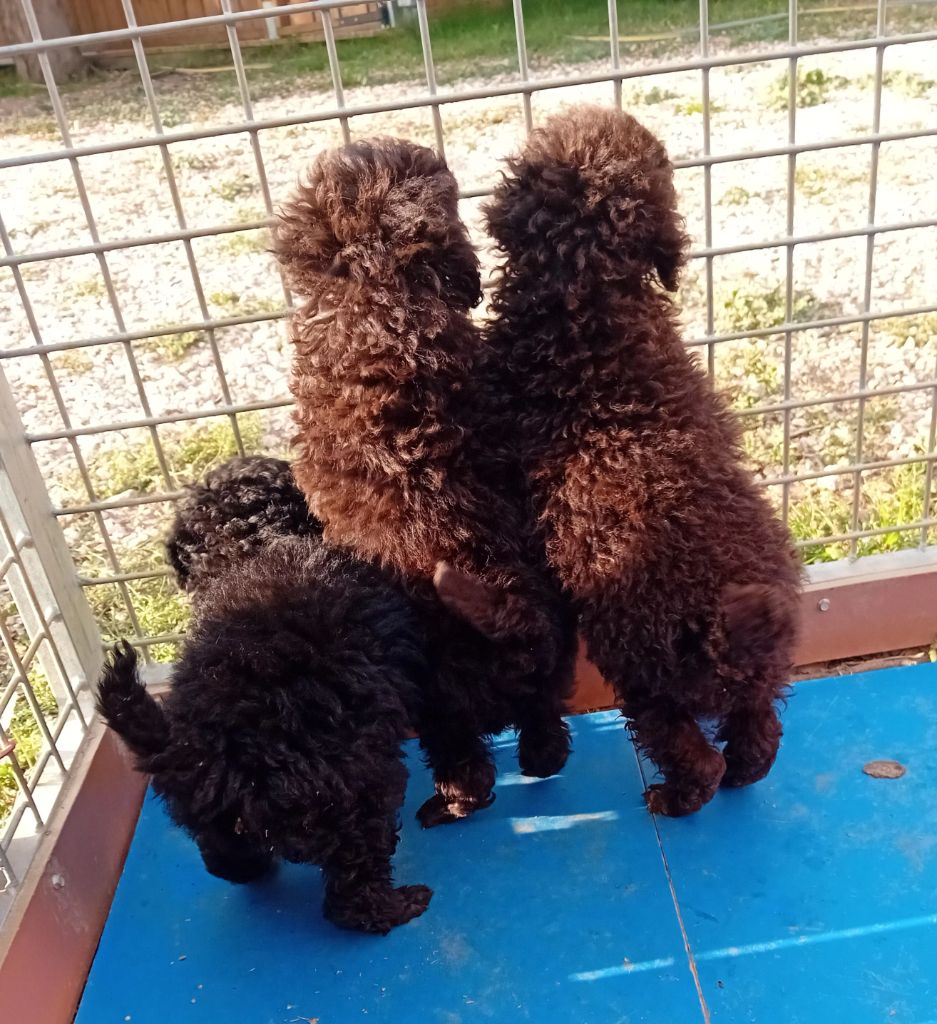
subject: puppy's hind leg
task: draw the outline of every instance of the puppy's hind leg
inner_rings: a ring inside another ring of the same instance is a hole
[[[547,778],[560,772],[567,762],[571,749],[570,729],[562,717],[562,708],[556,708],[554,713],[546,714],[540,718],[529,717],[522,720],[519,730],[517,757],[522,774],[534,778]]]
[[[719,736],[726,743],[723,753],[726,764],[726,772],[721,784],[730,787],[743,787],[759,781],[768,774],[776,758],[782,733],[782,728],[773,700],[763,699],[753,703],[733,710],[723,719]]]
[[[755,783],[767,775],[776,758],[782,733],[776,707],[777,700],[782,697],[789,672],[797,618],[796,593],[769,584],[729,585],[723,594],[722,607],[727,643],[724,671],[728,686],[735,695],[733,705],[723,718],[719,738],[725,742],[724,756],[728,767],[722,785],[740,787]]]
[[[523,774],[529,777],[545,778],[560,773],[567,761],[572,747],[569,727],[563,718],[574,680],[577,639],[575,618],[571,618],[554,632],[558,643],[558,656],[552,670],[536,682],[531,696],[519,711],[518,761]]]
[[[424,828],[450,823],[466,818],[476,811],[489,806],[494,800],[495,769],[489,745],[482,737],[468,731],[452,718],[441,721],[437,719],[423,726],[420,742],[423,747],[434,778],[436,793],[418,809],[417,818]]]
[[[718,788],[726,769],[724,756],[709,743],[695,719],[672,700],[664,698],[653,698],[629,703],[628,713],[637,743],[664,775],[664,782],[650,785],[645,793],[646,804],[652,813],[670,816],[684,816],[695,812],[710,800]]]

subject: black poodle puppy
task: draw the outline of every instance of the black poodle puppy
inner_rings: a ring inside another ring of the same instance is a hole
[[[408,780],[400,749],[415,716],[426,670],[424,630],[410,602],[381,572],[341,550],[325,546],[285,463],[270,459],[240,459],[217,470],[183,500],[168,546],[178,576],[194,599],[195,620],[174,670],[171,692],[160,705],[138,680],[136,652],[126,643],[115,646],[98,687],[98,710],[136,756],[139,770],[149,773],[173,820],[194,837],[208,871],[233,882],[249,882],[264,875],[277,859],[321,865],[325,879],[324,914],[337,925],[382,934],[424,912],[432,893],[425,885],[393,887],[391,861],[399,836],[399,813]]]
[[[189,489],[179,503],[167,543],[167,557],[180,587],[196,597],[202,584],[216,576],[233,562],[254,553],[276,537],[293,536],[321,537],[324,527],[311,513],[287,462],[273,457],[253,455],[233,458],[208,473],[203,483]]]

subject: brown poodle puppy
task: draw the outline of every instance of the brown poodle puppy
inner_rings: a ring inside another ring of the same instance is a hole
[[[574,652],[573,615],[543,562],[534,531],[526,522],[519,473],[513,476],[501,444],[490,446],[474,378],[483,343],[468,311],[480,298],[479,264],[457,210],[458,188],[445,163],[429,149],[393,138],[357,142],[322,154],[283,211],[276,234],[276,251],[294,290],[306,300],[292,319],[297,434],[294,473],[330,540],[395,571],[424,610],[431,634],[436,680],[418,731],[435,779],[437,794],[420,809],[425,827],[465,816],[491,802],[494,771],[487,735],[510,726],[519,728],[519,762],[526,773],[544,777],[561,770],[569,751],[568,730],[561,717],[571,682]],[[471,619],[486,635],[481,636],[463,620]]]
[[[551,120],[512,161],[487,210],[490,229],[507,261],[492,304],[496,315],[489,334],[496,364],[502,367],[515,431],[550,563],[576,602],[589,654],[618,695],[640,745],[665,776],[645,794],[651,811],[671,815],[691,814],[710,799],[720,784],[742,786],[764,777],[774,761],[782,731],[774,705],[784,692],[794,643],[800,572],[788,534],[742,464],[736,420],[681,339],[673,303],[658,287],[674,291],[688,242],[675,206],[672,167],[662,144],[633,118],[616,111],[585,107]],[[708,741],[696,720],[717,717],[722,751]]]

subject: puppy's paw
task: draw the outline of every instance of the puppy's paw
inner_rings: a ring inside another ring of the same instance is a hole
[[[339,901],[327,899],[323,907],[325,917],[339,927],[385,936],[394,928],[404,924],[425,912],[432,897],[432,889],[423,885],[411,885],[395,888],[365,888],[354,894],[351,899]]]
[[[734,752],[726,752],[727,770],[721,782],[722,786],[728,788],[739,788],[751,785],[765,778],[770,771],[775,759],[774,755],[764,757],[760,759],[738,757],[734,756]]]
[[[399,919],[394,923],[402,924],[423,914],[428,907],[434,891],[424,885],[417,884],[398,887],[395,891],[399,899],[400,905]]]
[[[463,799],[448,798],[438,793],[426,800],[417,812],[416,818],[424,829],[452,823],[465,819],[478,810],[486,808],[494,802],[495,794],[491,791],[484,800],[474,801]]]
[[[569,726],[560,718],[545,727],[539,728],[521,728],[517,741],[517,760],[521,773],[529,778],[548,778],[563,770],[573,745],[569,737]]]
[[[648,787],[644,794],[645,801],[648,809],[652,814],[673,817],[678,817],[692,814],[701,808],[704,802],[697,791],[691,792],[681,790],[669,783],[658,783]]]
[[[670,781],[654,784],[648,787],[644,794],[646,804],[650,813],[671,817],[680,817],[695,813],[711,800],[722,778],[721,772],[719,776],[705,782],[682,783],[678,784]]]
[[[567,762],[571,749],[569,729],[565,722],[557,721],[554,728],[543,730],[522,729],[518,740],[518,761],[523,776],[538,778],[547,778],[560,772]]]

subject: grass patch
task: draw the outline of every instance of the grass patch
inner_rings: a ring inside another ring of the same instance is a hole
[[[147,636],[159,636],[184,632],[190,622],[190,607],[187,599],[170,576],[160,576],[130,583],[125,586],[141,633]],[[84,588],[100,629],[103,642],[110,644],[134,634],[133,625],[121,590],[115,584]],[[125,552],[124,567],[134,564],[136,568],[128,571],[145,571],[163,569],[165,564],[161,543],[145,549],[146,557],[138,559],[127,558]],[[158,661],[171,661],[176,655],[176,645],[172,642],[151,647],[150,654]]]
[[[203,173],[213,171],[217,168],[218,157],[197,154],[181,153],[173,155],[173,164],[177,169],[199,173]]]
[[[125,492],[152,493],[162,484],[162,472],[151,439],[99,449],[87,455],[86,462],[90,478],[100,498],[111,497]],[[182,482],[200,479],[209,469],[238,454],[238,447],[228,418],[220,418],[214,422],[190,427],[178,433],[161,437],[162,446],[170,471]],[[253,450],[259,448],[262,437],[262,425],[256,413],[238,417],[238,426],[246,449]],[[87,500],[80,478],[76,472],[63,483],[67,499],[72,503]]]
[[[808,163],[798,163],[795,172],[795,186],[800,193],[807,197],[812,198],[833,192],[843,187],[867,181],[867,175],[853,171],[830,168]]]
[[[780,398],[783,392],[782,372],[777,360],[773,358],[771,350],[777,347],[776,342],[768,339],[751,339],[732,344],[732,348],[718,360],[719,381],[731,392],[735,394],[734,405],[737,409],[750,409]]]
[[[919,463],[895,467],[862,480],[863,491],[858,524],[860,530],[884,529],[914,522],[922,518],[925,466]],[[853,498],[851,490],[830,490],[812,484],[790,505],[789,526],[796,540],[806,541],[845,534],[851,531]],[[893,552],[915,547],[920,543],[919,530],[896,530],[857,541],[857,554],[861,556]],[[804,547],[802,554],[805,564],[834,561],[847,556],[848,544],[844,542],[821,543]]]
[[[207,297],[209,304],[217,309],[218,311],[227,316],[234,315],[240,310],[240,294],[236,292],[228,290],[219,290],[209,294]]]
[[[689,116],[702,115],[704,111],[704,106],[701,100],[694,100],[683,104],[677,104],[674,109],[676,113]],[[722,112],[725,108],[720,104],[710,101],[709,108],[711,114]]]
[[[267,217],[267,213],[263,208],[256,204],[238,204],[233,211],[233,216],[236,222],[241,223],[246,223],[263,220]]]
[[[748,279],[716,296],[714,310],[717,327],[720,332],[737,332],[780,326],[785,322],[786,306],[786,287],[782,282],[768,289],[764,283],[756,279]],[[800,322],[817,318],[825,308],[810,289],[795,290],[793,296],[791,322]]]
[[[206,339],[203,331],[189,331],[157,336],[146,339],[139,343],[145,350],[152,351],[165,358],[173,360],[180,360],[194,347]]]
[[[20,134],[39,140],[61,142],[61,136],[56,122],[53,116],[39,115],[37,116],[28,116],[10,119],[4,130],[4,134]]]
[[[134,634],[134,627],[124,595],[129,597],[139,628],[145,636],[183,633],[189,621],[189,603],[170,576],[160,576],[119,585],[108,583],[84,589],[106,643]],[[93,452],[86,459],[91,477],[102,498],[130,490],[145,493],[161,488],[162,477],[152,444],[148,441]],[[239,453],[228,418],[206,425],[197,425],[163,440],[163,448],[172,471],[179,483],[201,480],[208,470]],[[129,533],[136,540],[117,545],[121,569],[126,572],[148,572],[165,568],[163,545],[165,523],[153,524],[151,511],[125,510],[141,527]],[[68,541],[80,573],[93,577],[113,572],[98,529],[91,517],[79,516],[68,526]],[[260,450],[264,428],[258,413],[238,416],[238,425],[246,451]],[[170,661],[176,656],[176,644],[169,643],[152,646],[149,653],[157,661]],[[85,500],[79,479],[68,480],[69,500]]]
[[[922,348],[937,341],[937,313],[930,313],[916,316],[891,318],[879,321],[875,331],[884,334],[891,344],[899,346],[911,345],[917,348]]]
[[[52,363],[56,370],[60,369],[72,374],[83,374],[89,372],[94,366],[94,360],[85,349],[78,348],[51,355]]]
[[[227,202],[233,202],[251,195],[255,192],[255,184],[253,178],[245,173],[240,173],[234,177],[227,179],[212,187],[210,191]]]
[[[438,80],[445,85],[463,77],[485,78],[517,69],[516,41],[511,0],[468,2],[431,12],[429,23]],[[547,64],[609,60],[607,5],[596,0],[524,0],[524,21],[529,60],[535,71]],[[152,70],[207,67],[226,70],[185,82],[180,76],[160,82],[160,110],[165,128],[197,122],[220,105],[237,99],[238,88],[228,48],[201,48],[161,55]],[[369,37],[342,39],[337,44],[346,88],[424,79],[423,60],[418,25],[413,16],[393,28]],[[699,9],[697,0],[618,0],[622,52],[630,58],[671,55],[690,51],[698,38]],[[252,94],[258,99],[294,93],[299,89],[329,89],[331,82],[326,48],[321,44],[291,40],[251,49],[248,58]],[[786,40],[788,31],[786,6],[777,0],[710,0],[710,25],[762,17],[758,23],[712,30],[712,37],[729,45]],[[119,93],[113,76],[97,74],[85,81],[62,86],[69,92],[72,112],[86,123],[125,120],[145,124],[146,112],[137,84]],[[801,10],[801,40],[872,33],[874,14],[858,5],[854,16]],[[890,14],[890,30],[910,31],[932,28],[927,11],[897,10]],[[16,95],[32,90],[6,73],[0,87]],[[646,94],[648,104],[677,97],[653,89]],[[913,80],[907,87],[924,88]]]
[[[832,93],[849,85],[850,81],[842,76],[829,74],[818,68],[808,70],[798,67],[797,78],[796,103],[798,108],[814,107],[826,103],[830,98]],[[789,102],[789,72],[785,72],[776,80],[771,88],[770,105],[776,110],[786,110]]]
[[[937,85],[937,81],[927,78],[916,72],[910,72],[903,70],[884,71],[883,78],[883,85],[911,98],[926,98],[932,95]],[[874,82],[874,78],[869,76],[869,82]]]
[[[816,167],[798,165],[795,170],[795,185],[798,191],[809,197],[815,197],[829,191],[830,187],[835,184],[836,178],[832,172]]]
[[[271,243],[270,237],[266,233],[254,232],[239,232],[227,236],[221,239],[217,244],[218,251],[223,254],[238,255],[249,253],[263,253],[269,250]]]
[[[482,77],[517,67],[516,40],[511,2],[504,0],[491,3],[463,3],[430,15],[431,42],[439,82],[450,82],[463,76]],[[529,61],[534,67],[548,63],[608,59],[608,6],[591,0],[524,0],[524,22]],[[423,57],[416,18],[402,22],[397,28],[370,37],[338,41],[344,86],[374,85],[423,76]],[[250,63],[271,65],[251,72],[252,90],[259,95],[272,95],[285,86],[294,90],[297,80],[312,77],[325,86],[330,80],[327,54],[323,45],[292,42],[251,49]],[[659,35],[682,31],[691,46],[700,14],[696,0],[618,0],[621,32],[630,36]],[[712,24],[783,11],[768,0],[712,0],[710,14]],[[175,66],[218,66],[230,63],[230,55],[221,49],[172,55]],[[740,40],[786,38],[786,20],[780,20],[733,30],[732,37]],[[662,41],[670,51],[680,40],[638,42],[641,51],[659,49]],[[633,49],[635,45],[624,40],[623,50]]]
[[[20,79],[17,75],[15,67],[9,66],[0,66],[0,97],[32,96],[44,92],[44,88],[36,84]]]
[[[766,476],[780,471],[783,458],[783,419],[774,414],[759,417],[763,421],[758,423],[756,417],[745,417],[742,422],[741,446],[747,462],[754,472],[760,476]]]
[[[743,187],[739,186],[734,186],[727,189],[720,198],[719,203],[725,205],[745,205],[756,195]]]
[[[221,290],[211,293],[208,297],[208,301],[221,314],[225,316],[244,316],[265,313],[277,313],[285,310],[284,301],[265,296],[243,298],[239,293],[225,290]]]
[[[184,632],[190,619],[189,603],[171,576],[161,575],[120,585],[108,584],[88,586],[84,590],[106,645],[134,635],[135,630],[124,593],[132,605],[137,624],[144,635],[155,636]],[[114,569],[107,556],[100,533],[90,517],[78,517],[67,526],[69,543],[75,557],[76,565],[81,573],[92,578],[110,574]],[[163,542],[167,523],[150,528],[150,535],[134,543],[121,545],[118,552],[121,570],[129,572],[157,572],[166,568]],[[173,660],[176,645],[170,643],[151,648],[150,653],[158,660]],[[138,509],[136,514],[148,525],[153,513],[141,513]]]
[[[671,90],[663,89],[658,86],[655,86],[636,97],[636,101],[648,105],[655,105],[660,103],[678,98],[678,94]]]
[[[27,776],[38,760],[42,751],[43,737],[34,713],[25,694],[21,691],[15,699],[12,716],[7,732],[16,742],[16,754],[18,762]],[[58,706],[48,682],[39,670],[34,669],[29,675],[29,680],[40,711],[47,722],[53,720],[58,712]],[[0,823],[5,821],[12,809],[18,793],[18,788],[12,766],[4,760],[0,765]]]
[[[265,313],[274,314],[286,312],[286,308],[282,299],[278,299],[266,296],[259,296],[254,298],[250,298],[242,302],[239,308],[240,315],[251,315]]]
[[[103,280],[97,274],[90,277],[78,280],[71,283],[67,286],[67,292],[70,298],[75,299],[82,299],[86,298],[101,299],[106,295],[106,288]]]

